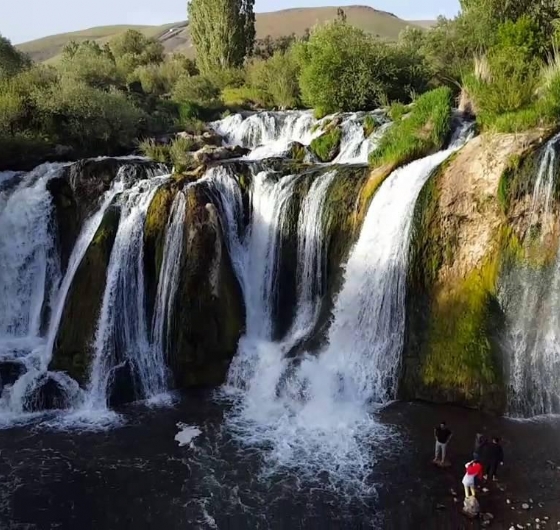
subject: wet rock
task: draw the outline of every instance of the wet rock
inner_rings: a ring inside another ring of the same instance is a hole
[[[196,151],[206,146],[213,146],[217,147],[222,146],[223,142],[222,138],[219,134],[214,131],[206,131],[201,134],[194,134],[184,131],[182,132],[178,132],[176,136],[187,140],[192,146],[191,150]]]
[[[24,408],[25,412],[33,412],[45,410],[51,410],[64,409],[68,407],[68,401],[67,396],[63,388],[56,380],[46,374],[37,383],[35,387],[28,396],[25,402]]]
[[[445,510],[446,508],[446,506],[442,504],[437,504],[436,506],[436,510]]]
[[[135,390],[134,379],[132,371],[128,361],[114,369],[109,383],[108,402],[110,407],[113,408],[135,401],[137,398]]]
[[[62,270],[66,269],[70,257],[80,230],[81,222],[73,190],[66,178],[61,177],[51,179],[47,184],[47,188],[51,195],[54,209],[56,223],[57,235],[56,239],[61,262]]]
[[[521,506],[522,509],[524,510],[528,510],[530,509],[530,505],[526,503],[523,503]]]
[[[5,361],[0,363],[0,390],[7,385],[13,385],[22,374],[26,372],[24,365],[16,361]]]
[[[227,159],[238,158],[249,153],[249,149],[238,146],[228,147],[205,146],[193,154],[194,162],[199,165],[207,164],[213,162],[225,160]]]
[[[81,384],[85,383],[89,369],[90,359],[93,353],[93,340],[106,282],[106,274],[120,218],[120,210],[116,207],[110,207],[106,212],[104,218],[87,251],[77,271],[67,297],[53,351],[53,358],[51,362],[51,369],[68,373],[74,379]]]

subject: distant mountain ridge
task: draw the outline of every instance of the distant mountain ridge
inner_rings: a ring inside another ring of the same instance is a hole
[[[55,35],[27,42],[16,46],[21,50],[27,53],[36,61],[41,62],[55,60],[67,43],[71,41],[95,40],[101,43],[107,42],[119,34],[129,29],[135,29],[150,37],[156,38],[163,42],[167,52],[181,51],[190,55],[195,55],[190,38],[187,20],[160,26],[133,26],[121,25],[97,27],[79,31]],[[292,8],[274,12],[256,13],[257,38],[263,38],[269,35],[275,38],[292,34],[303,35],[306,29],[336,18],[339,7],[303,8]],[[346,14],[348,23],[386,39],[396,40],[400,32],[408,26],[416,25],[425,27],[427,23],[423,21],[419,24],[401,19],[393,14],[367,6],[341,6]]]

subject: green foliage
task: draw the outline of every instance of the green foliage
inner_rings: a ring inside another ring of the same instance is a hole
[[[393,124],[381,140],[379,146],[370,156],[370,164],[375,167],[385,164],[391,164],[402,165],[442,148],[449,134],[452,114],[453,100],[450,89],[442,87],[426,93],[419,97],[413,106],[410,115]]]
[[[70,82],[62,79],[60,83],[53,86],[50,90],[35,94],[35,100],[38,110],[45,118],[44,129],[48,136],[67,142],[86,152],[94,148],[113,150],[132,145],[137,135],[139,125],[145,118],[144,113],[129,102],[125,94],[117,91],[104,91],[93,88],[83,83]]]
[[[421,92],[426,88],[429,75],[420,57],[416,54],[411,55],[408,50],[381,41],[357,28],[338,20],[321,27],[314,32],[307,43],[301,43],[296,46],[296,52],[301,68],[300,85],[304,102],[315,108],[319,115],[324,115],[339,111],[362,110],[379,106],[382,102],[395,100],[408,101],[412,91]]]
[[[246,56],[250,54],[253,48],[255,36],[255,21],[253,9],[254,0],[191,0],[188,5],[188,14],[190,34],[197,52],[197,62],[202,72],[206,74],[228,68],[241,66]]]
[[[408,107],[402,103],[396,102],[391,105],[388,110],[388,115],[391,120],[395,122],[401,120],[405,116],[408,111]]]
[[[27,56],[16,49],[11,43],[11,42],[0,34],[0,79],[10,77],[31,66],[31,61]]]
[[[559,5],[557,0],[543,0],[537,2],[533,0],[513,0],[505,2],[501,0],[462,0],[463,13],[460,18],[469,30],[474,49],[481,50],[488,49],[495,45],[500,38],[500,26],[512,22],[516,23],[523,18],[531,20],[540,34],[539,41],[544,47],[539,50],[542,55],[546,54],[551,44],[559,14]]]
[[[192,170],[197,166],[192,155],[190,152],[193,147],[193,142],[189,138],[183,137],[178,137],[173,140],[169,147],[169,157],[174,169],[174,173],[181,174],[187,171]]]
[[[340,146],[342,135],[341,129],[337,126],[331,128],[320,136],[316,138],[311,142],[310,147],[311,150],[321,162],[330,162],[337,156]]]
[[[265,38],[256,40],[253,52],[254,57],[265,60],[271,58],[276,52],[287,52],[298,39],[294,33],[290,34],[292,35],[282,36],[275,38],[268,34]],[[308,41],[310,34],[309,29],[301,40]]]
[[[250,88],[255,90],[259,93],[268,95],[267,100],[273,105],[284,109],[289,108],[296,108],[299,104],[299,85],[298,81],[299,67],[296,61],[293,53],[279,51],[267,60],[256,60],[251,63],[248,68],[248,84]]]
[[[155,39],[149,38],[138,31],[134,30],[128,30],[111,41],[109,46],[120,68],[124,71],[131,72],[138,66],[162,62],[164,57],[164,48],[162,43]]]
[[[96,42],[87,40],[80,43],[71,42],[64,48],[61,60],[58,69],[61,74],[78,82],[83,82],[90,86],[98,88],[105,88],[109,86],[117,86],[122,85],[124,80],[118,71],[114,56],[108,47],[102,47]]]
[[[139,143],[139,150],[146,156],[157,162],[173,166],[174,173],[181,174],[187,171],[192,170],[197,166],[191,153],[195,145],[194,141],[190,138],[183,136],[177,136],[168,144],[161,144],[152,139],[145,140]]]
[[[364,119],[363,125],[364,135],[368,139],[378,127],[378,123],[374,117],[370,115],[367,115]]]
[[[151,159],[156,162],[165,164],[169,162],[169,146],[167,145],[156,142],[154,139],[147,139],[141,141],[138,146],[140,152],[145,156]]]
[[[272,106],[273,102],[272,98],[268,92],[257,88],[245,86],[238,88],[227,88],[222,91],[221,97],[224,105],[229,108],[237,109],[268,108]]]
[[[201,75],[195,76],[182,76],[178,81],[173,89],[172,99],[180,103],[185,103],[187,102],[194,103],[202,107],[214,105],[217,102],[220,95],[220,91],[211,81],[208,77]]]

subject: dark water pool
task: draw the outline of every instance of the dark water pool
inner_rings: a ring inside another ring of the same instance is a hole
[[[493,528],[509,528],[511,523],[533,523],[536,517],[549,517],[546,528],[557,528],[560,515],[560,422],[553,419],[521,423],[482,415],[473,411],[416,404],[395,404],[380,413],[380,421],[391,426],[397,436],[387,441],[369,478],[372,488],[367,495],[353,495],[341,491],[319,472],[313,480],[301,478],[296,469],[265,476],[267,450],[243,447],[220,428],[227,406],[216,402],[206,393],[194,393],[183,397],[174,408],[154,409],[135,405],[123,410],[124,425],[104,432],[52,430],[37,424],[0,431],[0,529],[192,529],[200,528],[241,529],[357,528],[434,529],[478,528],[480,523],[467,521],[460,513],[460,502],[453,502],[452,487],[460,494],[461,468],[472,450],[474,434],[481,429],[504,436],[507,463],[500,483],[481,495],[481,508],[494,514]],[[455,433],[450,449],[453,467],[444,471],[431,466],[433,429],[443,416]],[[194,441],[194,449],[179,446],[175,440],[178,422],[199,426],[204,433]],[[521,503],[533,500],[530,511],[522,510]]]

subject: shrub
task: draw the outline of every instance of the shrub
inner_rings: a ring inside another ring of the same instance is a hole
[[[340,146],[342,135],[341,129],[338,127],[331,127],[328,131],[313,140],[310,145],[311,150],[321,162],[330,162],[337,156]]]
[[[299,70],[298,64],[293,53],[289,52],[278,51],[266,60],[254,60],[248,67],[248,83],[250,87],[262,95],[268,94],[268,105],[274,105],[281,108],[296,108],[299,104],[299,84],[298,80]],[[266,99],[261,95],[261,99]]]
[[[0,36],[0,79],[14,76],[14,75],[31,66],[31,60],[26,55],[22,53],[13,46],[10,41],[1,35]]]
[[[169,161],[169,146],[167,145],[161,144],[152,139],[147,139],[141,141],[138,146],[141,153],[145,156],[159,163],[167,164]]]
[[[223,104],[227,107],[236,108],[267,108],[273,105],[273,101],[271,95],[266,91],[252,87],[245,86],[238,88],[227,88],[223,90],[221,96]]]
[[[145,114],[128,100],[125,94],[115,91],[106,92],[81,83],[70,82],[64,79],[50,90],[35,93],[35,104],[38,110],[45,118],[46,133],[50,137],[77,147],[85,154],[101,149],[113,151],[132,146],[145,120]]]
[[[370,164],[375,167],[384,164],[403,165],[442,148],[450,132],[450,125],[452,114],[453,99],[451,90],[445,86],[426,93],[419,97],[413,106],[409,115],[394,123],[382,138],[377,149],[370,156]]]
[[[428,73],[418,56],[412,56],[397,46],[385,43],[355,27],[338,20],[327,24],[314,32],[308,43],[301,43],[296,46],[296,55],[301,68],[300,85],[304,102],[316,109],[319,115],[323,115],[340,111],[362,110],[377,107],[385,100],[409,100],[411,91],[420,92],[424,90],[429,78]]]
[[[193,147],[193,142],[188,138],[182,137],[178,137],[173,140],[169,147],[169,157],[174,169],[174,173],[184,173],[184,172],[195,168],[196,164],[192,155],[190,152]]]
[[[367,138],[369,138],[377,128],[378,124],[374,117],[370,115],[367,115],[364,120],[363,124],[364,136]]]
[[[200,75],[196,76],[182,76],[178,81],[173,90],[172,97],[176,102],[183,103],[188,102],[197,104],[202,107],[215,105],[220,95],[220,90],[205,76]]]
[[[62,58],[57,67],[61,73],[77,82],[83,82],[93,87],[100,88],[105,88],[122,85],[124,80],[119,74],[113,55],[109,49],[100,47],[98,43],[94,41],[85,41],[78,44],[73,42],[66,46],[63,51]]]

